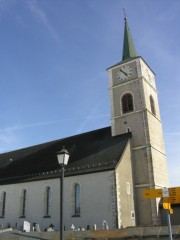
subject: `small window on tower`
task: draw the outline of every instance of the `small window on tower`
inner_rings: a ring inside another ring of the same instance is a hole
[[[151,94],[150,97],[150,101],[151,111],[155,116],[156,114],[155,107],[154,100]]]
[[[133,219],[134,221],[135,217],[135,212],[133,211],[131,211],[131,219]]]
[[[131,93],[127,93],[125,94],[124,94],[121,101],[122,101],[122,112],[123,114],[128,113],[134,111],[133,101],[133,97]]]

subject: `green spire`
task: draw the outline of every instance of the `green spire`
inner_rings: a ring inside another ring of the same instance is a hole
[[[125,19],[124,35],[123,51],[122,60],[123,61],[133,57],[136,57],[137,56],[135,47],[133,41],[128,25],[127,19],[125,16],[124,21]]]

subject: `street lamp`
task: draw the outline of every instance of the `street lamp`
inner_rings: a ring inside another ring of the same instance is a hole
[[[63,147],[63,149],[62,150],[57,152],[57,156],[58,162],[60,166],[61,170],[61,176],[60,183],[61,181],[60,188],[60,240],[64,240],[64,229],[63,208],[63,204],[64,200],[63,199],[64,195],[63,193],[64,177],[64,166],[68,164],[69,156],[70,156],[68,151]]]

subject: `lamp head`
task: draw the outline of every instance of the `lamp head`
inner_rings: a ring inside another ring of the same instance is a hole
[[[59,165],[67,165],[68,163],[69,158],[70,154],[69,154],[68,150],[66,150],[63,146],[63,149],[57,152],[57,157]]]

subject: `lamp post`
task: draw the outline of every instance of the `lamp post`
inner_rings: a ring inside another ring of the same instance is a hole
[[[69,157],[69,153],[63,146],[63,149],[62,150],[57,152],[57,156],[58,162],[60,166],[61,170],[60,189],[60,240],[64,240],[64,221],[63,217],[64,219],[63,212],[63,205],[64,199],[63,201],[64,196],[62,195],[64,195],[63,190],[64,192],[63,186],[64,188],[64,168],[68,163]]]

